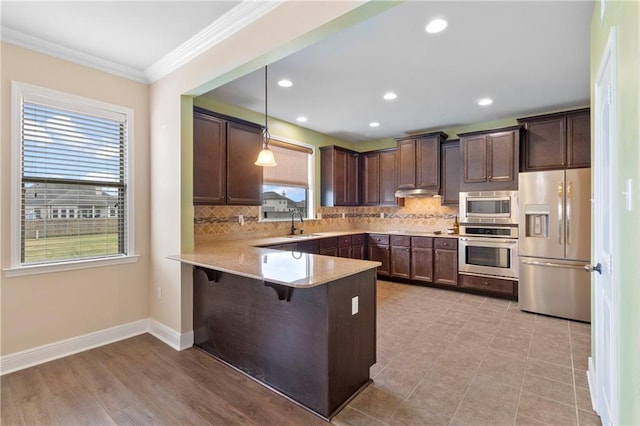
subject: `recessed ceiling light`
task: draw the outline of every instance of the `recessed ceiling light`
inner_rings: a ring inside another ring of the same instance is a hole
[[[383,98],[386,100],[393,100],[397,98],[397,94],[393,92],[388,92],[384,94]]]
[[[308,120],[307,117],[303,116],[300,116],[296,118],[296,121],[301,122],[306,122]]]
[[[478,105],[483,106],[487,106],[492,104],[493,102],[494,101],[490,98],[483,98],[477,101]]]
[[[369,126],[374,128],[376,127],[379,127],[380,125],[380,123],[378,122],[371,122],[370,121]]]
[[[426,31],[431,34],[439,33],[440,32],[447,28],[448,24],[448,22],[442,19],[436,19],[429,22],[429,23],[426,27]]]
[[[290,87],[294,84],[289,80],[285,79],[283,79],[278,82],[278,84],[279,86],[284,87]]]

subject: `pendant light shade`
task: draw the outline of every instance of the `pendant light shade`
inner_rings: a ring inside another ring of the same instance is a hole
[[[259,166],[266,167],[272,167],[277,166],[273,153],[269,148],[268,145],[270,141],[270,135],[268,129],[268,104],[267,99],[268,91],[267,66],[265,66],[265,124],[263,134],[263,147],[259,154],[257,159],[254,164]]]
[[[266,167],[270,167],[277,166],[273,153],[266,144],[265,144],[260,152],[256,161],[254,164],[260,166]]]

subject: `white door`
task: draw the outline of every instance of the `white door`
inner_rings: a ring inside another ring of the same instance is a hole
[[[596,409],[601,418],[603,425],[616,424],[616,406],[617,402],[616,387],[616,363],[617,357],[615,333],[617,326],[614,313],[616,297],[615,280],[612,273],[613,241],[614,236],[612,225],[614,221],[611,195],[616,187],[615,176],[612,172],[615,166],[616,154],[616,118],[615,95],[616,49],[616,36],[615,28],[610,31],[609,39],[600,64],[595,86],[595,145],[593,162],[594,184],[594,218],[593,222],[594,242],[592,265],[601,265],[594,272],[594,320],[592,326],[595,345],[595,366],[590,362],[589,372],[590,384]]]

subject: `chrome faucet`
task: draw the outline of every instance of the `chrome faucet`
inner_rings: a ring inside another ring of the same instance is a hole
[[[291,235],[295,235],[297,229],[298,230],[299,230],[301,235],[303,233],[303,229],[301,228],[296,228],[294,225],[294,221],[296,214],[298,215],[300,219],[300,223],[303,223],[303,217],[302,213],[298,211],[294,211],[292,214],[291,225]]]

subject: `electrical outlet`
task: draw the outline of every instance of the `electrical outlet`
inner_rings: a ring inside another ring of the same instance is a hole
[[[162,299],[162,287],[158,286],[157,289],[157,299],[160,300]]]
[[[352,298],[352,315],[354,315],[358,313],[358,302],[359,300],[358,296],[356,296]]]
[[[342,213],[342,218],[345,219],[346,218],[346,214],[344,213]]]
[[[239,215],[238,218],[239,218],[239,222],[240,226],[243,226],[244,224],[244,217],[243,215]]]
[[[320,220],[322,220],[322,213],[318,213],[317,215],[317,219]]]
[[[380,213],[380,218],[383,219],[384,219],[384,213]]]

